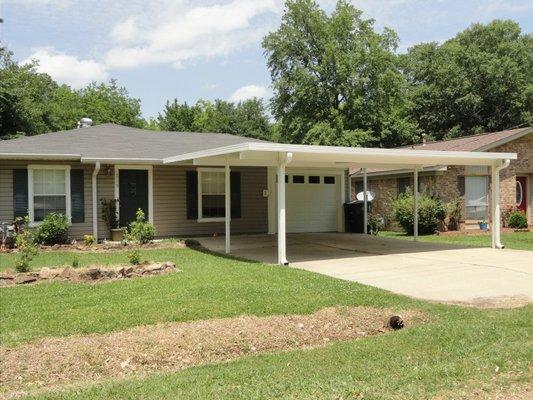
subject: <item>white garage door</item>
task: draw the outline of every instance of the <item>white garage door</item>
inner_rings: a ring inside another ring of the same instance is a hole
[[[332,232],[337,231],[338,210],[340,199],[340,181],[339,176],[329,175],[303,175],[290,173],[287,175],[286,192],[286,210],[287,232]]]

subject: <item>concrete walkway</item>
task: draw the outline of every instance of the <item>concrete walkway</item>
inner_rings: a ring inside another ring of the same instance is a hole
[[[511,302],[522,304],[533,300],[533,252],[517,250],[463,247],[440,244],[415,242],[388,238],[378,238],[366,235],[329,233],[325,234],[289,234],[287,240],[287,250],[290,266],[331,276],[337,278],[359,282],[413,297],[429,300],[487,305]],[[270,235],[232,236],[232,255],[274,264],[277,258],[276,236]],[[224,252],[224,237],[198,239],[204,246],[215,251]]]

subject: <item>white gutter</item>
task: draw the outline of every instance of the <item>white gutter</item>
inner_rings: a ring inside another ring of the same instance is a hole
[[[100,161],[96,161],[94,169],[92,175],[92,206],[93,228],[93,234],[95,242],[99,241],[98,240],[98,209],[97,186],[97,176],[99,172],[100,168]]]
[[[0,159],[21,160],[79,160],[82,156],[79,154],[49,154],[27,153],[0,153]]]
[[[150,165],[159,164],[163,164],[163,159],[149,158],[122,158],[88,157],[81,157],[80,163],[93,163],[98,162],[106,164],[145,164]]]

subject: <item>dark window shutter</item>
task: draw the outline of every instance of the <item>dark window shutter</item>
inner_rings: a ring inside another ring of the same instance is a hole
[[[187,219],[198,219],[198,176],[197,171],[186,171],[186,197],[187,215]]]
[[[458,177],[457,175],[457,189],[459,193],[460,198],[461,197],[465,196],[465,176],[463,176],[459,175]]]
[[[27,169],[13,169],[13,202],[14,218],[20,217],[24,217],[28,215],[28,174]]]
[[[230,172],[230,188],[231,210],[231,218],[241,218],[241,172]]]
[[[84,169],[72,169],[70,172],[70,179],[71,201],[71,219],[72,223],[81,223],[85,221],[84,200]]]

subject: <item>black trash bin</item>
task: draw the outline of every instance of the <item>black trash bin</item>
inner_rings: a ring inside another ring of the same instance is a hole
[[[364,201],[356,200],[344,204],[345,218],[345,231],[351,233],[364,233]],[[367,203],[368,213],[372,212],[371,211],[371,203],[369,200]]]

